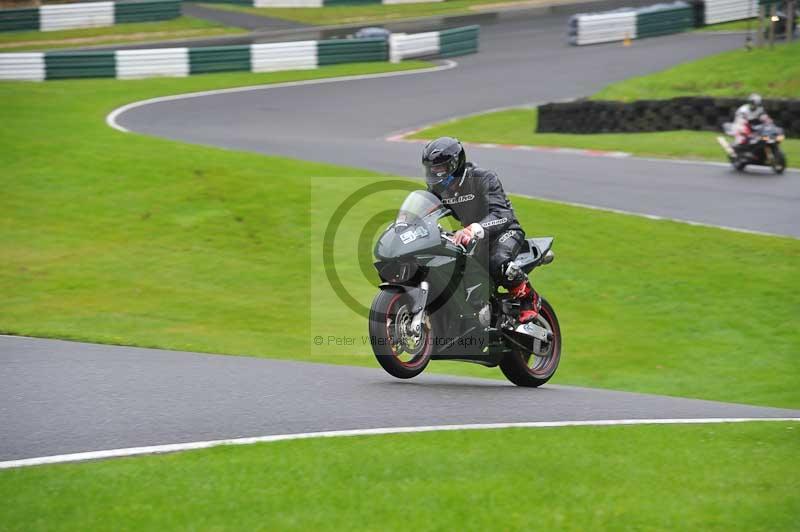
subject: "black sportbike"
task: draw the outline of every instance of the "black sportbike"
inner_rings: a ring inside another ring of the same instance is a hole
[[[722,137],[718,137],[718,141],[726,152],[732,166],[738,171],[742,171],[749,165],[766,166],[771,167],[775,174],[782,174],[785,170],[787,162],[786,157],[780,146],[785,139],[784,130],[771,122],[750,126],[747,142],[740,145],[732,146]],[[733,135],[733,125],[725,122],[723,129],[728,134]]]
[[[369,319],[370,340],[377,360],[386,371],[396,377],[406,379],[420,374],[431,360],[456,360],[476,363],[489,367],[499,366],[506,377],[516,385],[534,387],[545,384],[557,370],[561,353],[561,332],[556,314],[548,302],[542,298],[538,317],[525,325],[518,323],[519,303],[495,287],[481,259],[481,243],[475,241],[465,248],[453,241],[453,234],[439,226],[439,220],[452,214],[434,194],[420,190],[410,193],[402,205],[395,221],[382,234],[375,247],[375,266],[382,281],[379,292],[372,302]],[[515,261],[526,273],[553,260],[552,238],[534,238],[529,240]]]

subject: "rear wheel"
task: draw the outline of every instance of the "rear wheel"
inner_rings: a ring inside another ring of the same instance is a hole
[[[375,356],[380,365],[390,374],[398,378],[406,379],[414,377],[421,373],[429,363],[432,350],[432,345],[429,322],[424,318],[419,331],[414,331],[412,325],[413,316],[411,299],[402,289],[390,288],[379,291],[374,300],[370,309],[369,322],[370,339]]]
[[[741,172],[742,171],[746,168],[747,164],[740,159],[737,158],[732,161],[733,168],[737,171]]]
[[[548,342],[539,342],[527,336],[519,335],[511,342],[512,352],[507,354],[500,363],[500,368],[509,381],[519,386],[536,387],[546,383],[554,374],[559,364],[561,352],[561,335],[559,323],[554,310],[546,300],[542,299],[542,303],[539,315],[535,318],[534,323],[548,330],[552,339]]]

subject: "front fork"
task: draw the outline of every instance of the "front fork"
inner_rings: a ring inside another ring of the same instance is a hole
[[[412,309],[414,313],[411,325],[412,331],[416,334],[420,334],[423,321],[426,315],[426,308],[429,290],[429,285],[427,281],[421,282],[418,290],[415,294],[416,297],[412,296],[415,300]]]
[[[775,154],[776,146],[775,144],[766,144],[764,148],[765,154],[765,164],[768,166],[772,166],[775,158]]]

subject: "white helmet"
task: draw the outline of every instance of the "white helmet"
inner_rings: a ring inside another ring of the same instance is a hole
[[[748,102],[752,110],[756,109],[762,105],[762,99],[760,95],[756,93],[752,93],[748,98]]]

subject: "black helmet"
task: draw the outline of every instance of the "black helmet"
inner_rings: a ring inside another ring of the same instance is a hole
[[[426,181],[429,188],[437,186],[443,188],[449,185],[455,177],[459,177],[463,174],[466,164],[466,156],[463,146],[457,139],[449,137],[441,137],[430,142],[424,147],[422,155],[422,163],[425,168]]]

